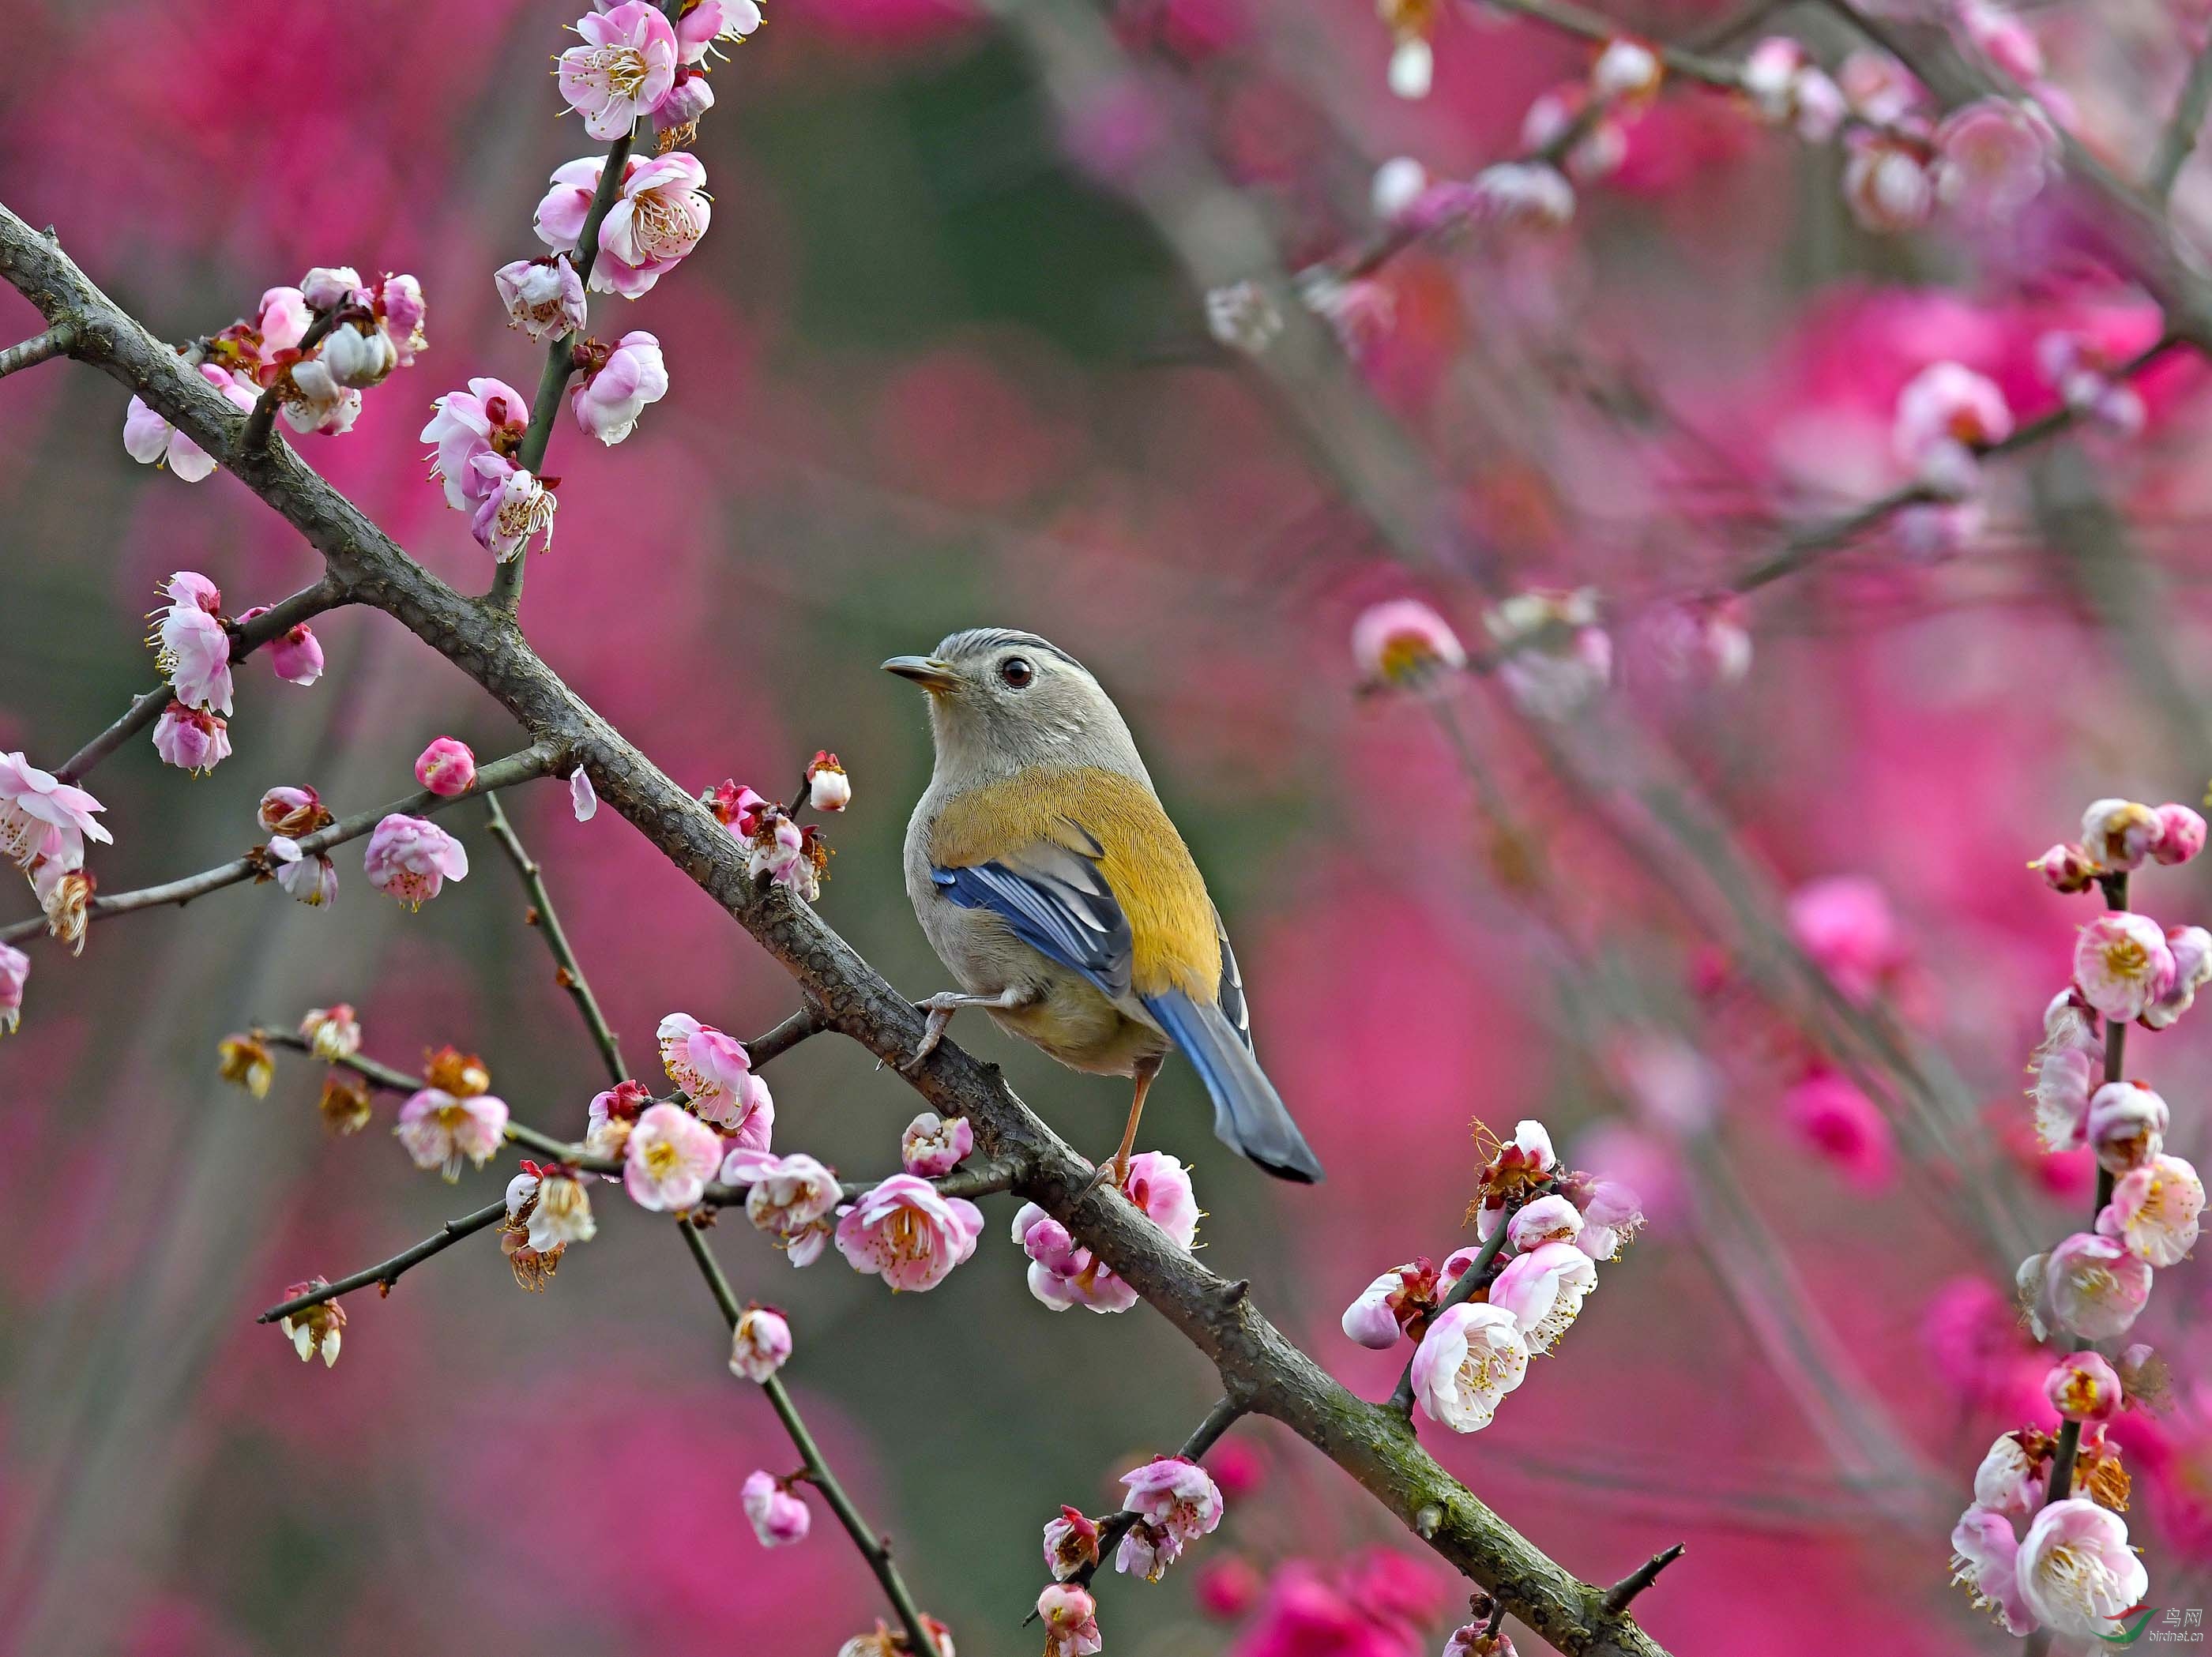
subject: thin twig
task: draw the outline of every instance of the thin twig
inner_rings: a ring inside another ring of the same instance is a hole
[[[1246,1411],[1246,1407],[1226,1395],[1217,1400],[1177,1453],[1182,1460],[1198,1462]],[[1139,1519],[1140,1515],[1125,1508],[1099,1525],[1097,1557],[1067,1579],[1080,1587],[1088,1586]],[[1036,1620],[1034,1611],[1024,1623]]]
[[[271,385],[264,390],[248,416],[240,440],[241,449],[250,452],[267,446],[271,438],[274,422],[282,399],[279,385]],[[336,325],[340,307],[335,307],[315,316],[296,347],[303,357],[314,349]]]
[[[470,794],[446,798],[425,791],[345,819],[297,840],[301,856],[313,856],[369,833],[388,814],[422,815],[439,811],[468,798],[538,778],[558,763],[557,756],[544,748],[533,748],[507,756],[481,768]],[[258,847],[255,853],[185,877],[108,897],[93,897],[88,907],[88,920],[99,920],[168,905],[181,905],[212,892],[251,879],[271,877],[274,871]],[[11,943],[46,929],[44,918],[33,918],[0,928],[0,942]]]
[[[387,1295],[400,1276],[414,1266],[441,1252],[464,1238],[497,1223],[507,1213],[504,1197],[459,1219],[448,1221],[436,1233],[383,1262],[276,1305],[258,1315],[257,1323],[267,1324],[373,1284],[379,1284]]]
[[[1602,1610],[1608,1615],[1618,1616],[1626,1610],[1636,1596],[1650,1587],[1666,1567],[1682,1556],[1686,1550],[1686,1544],[1677,1543],[1658,1553],[1622,1579],[1607,1592],[1601,1602]]]
[[[234,665],[242,661],[264,644],[290,631],[295,627],[346,601],[340,586],[327,574],[323,579],[255,617],[235,625],[230,659]],[[165,682],[134,699],[130,710],[72,756],[53,774],[65,784],[78,781],[131,737],[155,722],[173,695],[172,688]]]
[[[2212,41],[2209,41],[2195,56],[2173,112],[2161,136],[2144,185],[2145,193],[2161,207],[2169,201],[2179,173],[2197,143],[2212,101]]]
[[[1496,1261],[1506,1241],[1510,1223],[1519,1205],[1512,1203],[1501,1212],[1497,1228],[1481,1245],[1473,1261],[1431,1314],[1432,1318],[1470,1299],[1478,1290],[1487,1288],[1496,1277]],[[1410,1421],[1414,1405],[1413,1361],[1409,1358],[1385,1407]]]
[[[556,964],[556,981],[570,995],[607,1067],[611,1083],[617,1086],[630,1077],[621,1054],[618,1039],[585,976],[553,907],[538,865],[525,849],[495,796],[487,796],[485,802],[490,833],[521,878],[532,905],[526,923],[538,929]]]
[[[0,350],[0,379],[67,353],[76,343],[76,331],[73,325],[64,322],[56,324],[37,336]]]
[[[778,1376],[772,1375],[761,1386],[805,1466],[809,1481],[817,1487],[878,1579],[920,1657],[937,1657],[938,1648],[890,1554],[887,1540],[871,1528],[835,1476]],[[730,1328],[734,1331],[744,1310],[696,1224],[685,1217],[676,1223]]]

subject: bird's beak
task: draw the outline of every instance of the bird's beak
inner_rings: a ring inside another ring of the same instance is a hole
[[[908,655],[890,658],[881,664],[882,670],[913,681],[934,695],[951,689],[957,683],[957,676],[950,665],[934,658]]]

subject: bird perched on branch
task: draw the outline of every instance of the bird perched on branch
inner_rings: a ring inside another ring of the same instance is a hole
[[[1091,673],[1072,656],[1034,634],[979,628],[949,635],[931,656],[896,656],[882,665],[929,693],[936,770],[908,824],[904,856],[906,885],[926,935],[959,986],[918,1003],[929,1017],[915,1062],[927,1056],[959,1008],[983,1007],[999,1025],[1080,1071],[1133,1077],[1134,1096],[1112,1173],[1122,1183],[1147,1091],[1170,1047],[1188,1055],[1213,1100],[1217,1136],[1273,1174],[1302,1182],[1319,1180],[1321,1167],[1255,1056],[1242,980],[1224,931],[1188,850],[1160,804],[1123,718]]]

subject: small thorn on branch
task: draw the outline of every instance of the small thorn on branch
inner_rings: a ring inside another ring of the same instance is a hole
[[[1251,1286],[1249,1279],[1240,1278],[1229,1284],[1223,1290],[1221,1297],[1224,1306],[1232,1307],[1239,1304],[1249,1296]]]
[[[1432,1540],[1443,1525],[1444,1515],[1443,1508],[1437,1503],[1431,1502],[1425,1504],[1416,1511],[1413,1520],[1413,1529],[1423,1540]]]
[[[1661,1572],[1685,1552],[1686,1545],[1677,1543],[1656,1554],[1614,1585],[1603,1597],[1601,1607],[1606,1615],[1617,1617],[1625,1612],[1633,1599],[1656,1580]]]

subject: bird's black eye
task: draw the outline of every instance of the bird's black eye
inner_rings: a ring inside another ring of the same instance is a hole
[[[1035,678],[1035,668],[1027,659],[1018,656],[1009,656],[999,664],[998,671],[1002,681],[1011,688],[1018,689],[1027,687]]]

